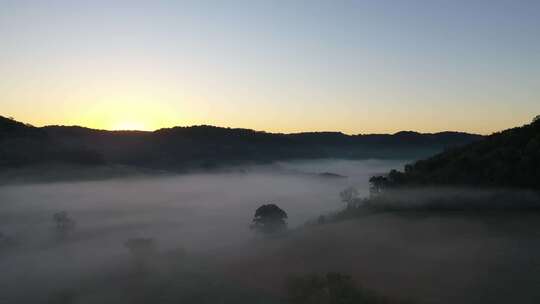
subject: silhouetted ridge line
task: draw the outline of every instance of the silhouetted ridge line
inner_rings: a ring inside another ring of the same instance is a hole
[[[340,132],[307,132],[287,134],[281,133],[271,133],[239,128],[227,128],[204,125],[199,126],[164,128],[152,132],[144,131],[112,131],[91,129],[77,126],[49,126],[37,128],[3,117],[0,120],[0,167],[16,167],[33,166],[37,164],[60,163],[83,165],[118,165],[140,167],[164,170],[210,169],[225,165],[267,162],[279,160],[325,158],[338,158],[359,159],[374,158],[415,159],[435,153],[449,147],[465,144],[483,138],[479,135],[456,132],[446,132],[430,134],[424,134],[413,132],[399,132],[395,134],[346,135]]]

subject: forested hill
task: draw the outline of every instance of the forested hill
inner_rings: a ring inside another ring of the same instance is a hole
[[[153,132],[133,131],[112,131],[98,130],[79,127],[51,126],[38,128],[0,116],[0,167],[23,167],[47,163],[63,163],[92,166],[99,165],[123,165],[159,169],[180,170],[188,168],[208,168],[245,162],[264,162],[278,160],[318,158],[348,158],[355,159],[374,158],[415,159],[433,154],[449,147],[457,146],[481,139],[479,135],[455,132],[446,132],[431,134],[424,134],[413,132],[401,132],[394,134],[347,135],[336,132],[322,132],[287,134],[268,133],[245,129],[236,129],[207,126],[179,127],[158,130]]]
[[[497,187],[520,188],[540,189],[540,116],[538,116],[529,124],[495,133],[482,140],[464,146],[451,149],[431,157],[406,166],[404,172],[392,171],[386,176],[373,180],[384,186],[396,187],[403,186],[434,185],[459,185]]]

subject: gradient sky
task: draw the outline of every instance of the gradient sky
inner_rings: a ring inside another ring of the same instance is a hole
[[[540,1],[455,0],[345,1],[255,1],[98,1],[0,1],[0,114],[37,125],[59,124],[108,129],[136,128],[150,130],[177,125],[207,124],[285,132],[330,130],[348,133],[381,133],[409,130],[428,132],[451,130],[487,133],[529,122],[534,115],[540,114]]]

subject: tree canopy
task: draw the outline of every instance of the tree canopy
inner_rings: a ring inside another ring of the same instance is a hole
[[[254,217],[252,221],[253,223],[252,227],[257,230],[264,233],[273,233],[282,231],[287,228],[286,218],[287,220],[287,213],[275,204],[265,204],[256,209]]]
[[[538,115],[531,124],[518,127],[495,133],[477,142],[461,147],[447,150],[432,157],[405,166],[405,170],[401,172],[394,170],[384,177],[373,179],[379,181],[385,179],[384,187],[393,187],[427,185],[458,185],[533,189],[540,190],[540,118]]]

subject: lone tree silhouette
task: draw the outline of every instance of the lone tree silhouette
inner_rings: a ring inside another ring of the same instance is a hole
[[[287,227],[286,218],[287,220],[287,213],[276,205],[274,204],[265,204],[256,209],[255,214],[253,220],[252,228],[260,232],[268,234],[285,231]]]

